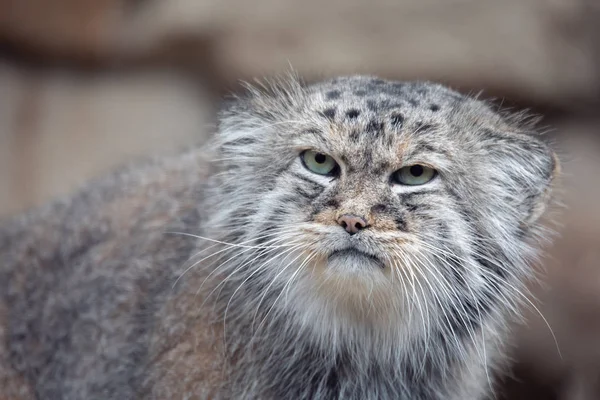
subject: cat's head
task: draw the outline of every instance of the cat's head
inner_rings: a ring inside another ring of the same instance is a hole
[[[411,315],[419,321],[439,312],[458,311],[460,323],[469,324],[467,313],[488,313],[495,302],[508,302],[515,293],[508,289],[527,274],[525,258],[533,254],[527,243],[535,233],[537,221],[545,207],[558,164],[552,151],[523,122],[495,112],[489,105],[436,84],[391,82],[369,77],[347,77],[305,87],[293,80],[260,90],[251,87],[246,97],[237,99],[222,112],[218,137],[218,194],[210,226],[225,241],[239,244],[230,250],[224,270],[239,276],[239,282],[261,282],[261,295],[299,310],[312,309],[306,318],[325,316],[328,308],[360,322],[367,315]]]

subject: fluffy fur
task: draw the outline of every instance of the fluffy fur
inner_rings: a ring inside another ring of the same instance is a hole
[[[250,87],[246,96],[232,99],[222,114],[213,149],[195,150],[173,159],[144,164],[90,185],[76,196],[14,220],[0,232],[0,287],[4,299],[0,314],[0,382],[10,396],[71,399],[90,398],[385,399],[484,399],[492,393],[494,368],[501,363],[507,321],[517,314],[540,232],[538,221],[546,206],[558,167],[556,157],[523,119],[497,113],[489,105],[436,84],[391,82],[369,77],[347,77],[305,87],[293,78],[259,89]],[[420,186],[400,186],[389,178],[401,167],[417,163],[431,166],[439,172],[431,182]],[[298,155],[308,148],[331,156],[340,164],[340,174],[330,178],[307,171]],[[336,222],[342,213],[363,216],[369,227],[351,236]],[[202,153],[212,156],[211,175],[207,179]],[[331,256],[344,248],[359,250],[344,257]]]

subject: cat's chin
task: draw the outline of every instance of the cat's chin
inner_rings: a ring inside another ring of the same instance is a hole
[[[390,269],[378,258],[355,249],[347,249],[334,252],[322,258],[315,262],[314,268],[309,269],[311,278],[316,287],[331,300],[351,301],[352,299],[362,301],[379,295],[388,299],[393,286],[389,276]]]
[[[308,274],[304,278],[299,280],[296,293],[297,299],[293,304],[299,307],[298,313],[302,316],[303,324],[307,321],[330,321],[336,320],[334,327],[344,323],[348,323],[355,327],[361,326],[370,327],[378,323],[382,328],[392,323],[395,330],[399,329],[397,324],[402,324],[406,310],[404,287],[395,277],[390,277],[390,268],[377,258],[360,252],[348,251],[341,251],[321,258],[307,269]]]
[[[352,248],[333,252],[327,258],[327,269],[336,274],[349,274],[353,275],[372,274],[374,269],[382,270],[385,266],[378,258],[358,250]]]

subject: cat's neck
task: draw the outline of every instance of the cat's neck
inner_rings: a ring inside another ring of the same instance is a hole
[[[302,326],[294,316],[286,313],[272,311],[274,295],[263,302],[258,310],[249,308],[244,298],[252,292],[252,287],[246,291],[231,283],[223,286],[219,296],[218,323],[223,323],[226,354],[230,363],[231,386],[235,392],[235,398],[274,398],[373,399],[384,398],[407,399],[447,399],[458,390],[455,386],[461,382],[456,376],[467,373],[475,364],[486,364],[485,351],[478,345],[483,343],[482,330],[477,330],[457,341],[451,340],[441,332],[433,328],[427,335],[414,340],[407,337],[396,336],[392,339],[377,334],[377,327],[348,327],[341,329],[338,336],[329,338],[329,342],[323,337],[315,333],[314,326]]]

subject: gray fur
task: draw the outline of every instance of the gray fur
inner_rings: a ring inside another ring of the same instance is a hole
[[[195,149],[172,159],[142,164],[89,185],[74,196],[8,222],[0,232],[0,288],[4,306],[0,310],[0,381],[43,399],[220,398],[263,399],[483,399],[492,394],[494,370],[501,364],[507,321],[517,316],[541,231],[538,220],[548,202],[558,164],[552,152],[523,120],[496,112],[486,104],[436,84],[391,82],[369,77],[347,77],[305,87],[293,78],[260,89],[252,88],[221,112],[219,130],[211,149]],[[440,174],[428,184],[411,188],[390,182],[393,171],[416,162],[433,166]],[[337,159],[341,175],[331,178],[310,173],[299,160],[300,152],[312,148]],[[365,216],[370,227],[351,237],[335,220],[342,212]],[[351,246],[371,256],[327,262],[330,253]],[[207,169],[203,154],[212,156],[210,179],[201,173]]]

